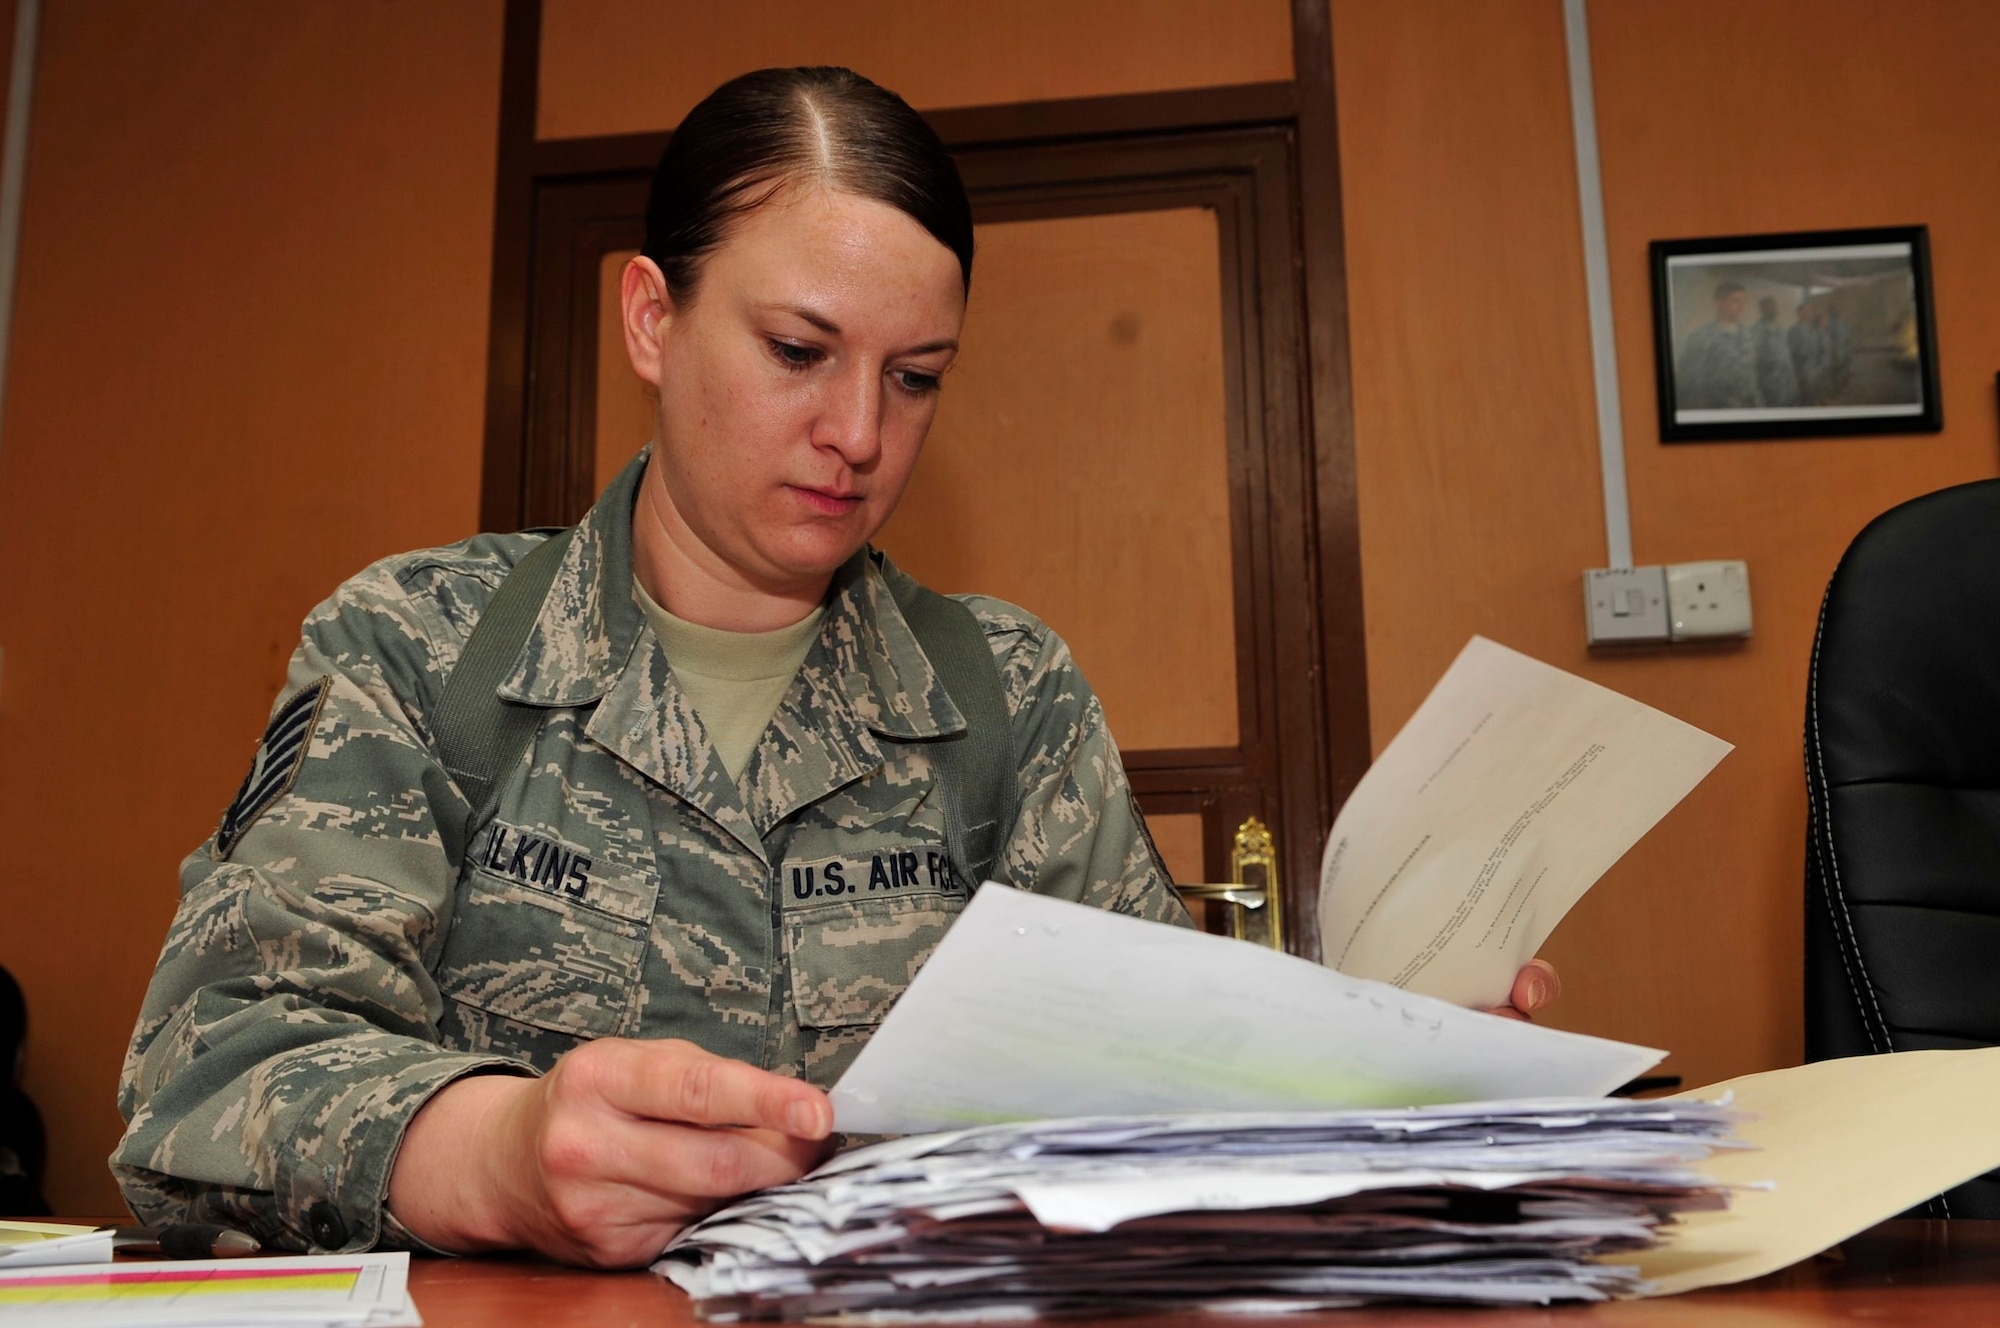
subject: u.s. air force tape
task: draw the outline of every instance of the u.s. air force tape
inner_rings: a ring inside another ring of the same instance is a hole
[[[226,859],[246,831],[268,807],[291,788],[301,766],[332,678],[323,676],[299,691],[273,715],[260,743],[250,771],[222,819],[216,836],[217,856]]]

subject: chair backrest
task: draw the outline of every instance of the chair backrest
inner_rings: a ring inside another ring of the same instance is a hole
[[[1808,687],[1805,742],[1809,811],[1806,884],[1806,1033],[1808,1058],[2000,1044],[2000,479],[1946,489],[1902,504],[1876,519],[1855,538],[1834,573],[1823,602]],[[1935,1213],[2000,1217],[2000,1182],[1990,1176],[1947,1194]]]
[[[45,1217],[50,1210],[40,1188],[46,1159],[46,1138],[41,1117],[18,1083],[27,1030],[27,1013],[24,995],[7,969],[0,966],[0,1217]]]

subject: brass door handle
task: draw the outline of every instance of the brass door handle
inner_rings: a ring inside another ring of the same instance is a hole
[[[1227,908],[1230,936],[1283,950],[1282,902],[1274,839],[1269,829],[1254,815],[1237,828],[1230,853],[1230,883],[1183,884],[1177,887],[1184,899],[1218,902]]]

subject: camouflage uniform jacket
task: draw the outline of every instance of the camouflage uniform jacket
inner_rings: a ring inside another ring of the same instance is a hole
[[[495,816],[461,853],[449,842],[467,804],[438,762],[428,722],[473,625],[509,570],[542,536],[505,534],[386,559],[351,580],[311,614],[253,770],[216,834],[182,864],[181,898],[125,1060],[119,1104],[130,1126],[111,1160],[129,1202],[142,1220],[223,1220],[280,1246],[357,1250],[411,1240],[383,1207],[388,1177],[407,1122],[434,1091],[470,1071],[541,1072],[582,1038],[684,1037],[716,1053],[830,1085],[914,975],[968,896],[951,874],[926,742],[964,724],[865,552],[836,574],[820,634],[738,782],[727,775],[632,595],[631,516],[643,455],[585,517],[501,695],[547,711],[519,770],[500,779]],[[1002,673],[1018,760],[1019,816],[997,870],[1013,885],[1157,919],[1186,920],[1138,818],[1101,710],[1060,639],[1036,619],[998,600],[970,598]]]

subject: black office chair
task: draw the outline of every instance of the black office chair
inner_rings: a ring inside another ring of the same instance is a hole
[[[1853,541],[1836,569],[1823,602],[1808,687],[1805,741],[1809,810],[1806,886],[1806,1049],[1808,1059],[2000,1043],[2000,479],[1944,489],[1900,505],[1870,523]],[[1995,1171],[1930,1201],[1929,1216],[2000,1218],[2000,1173]]]
[[[30,1098],[19,1088],[18,1079],[26,1033],[26,1001],[17,983],[4,967],[0,967],[0,1217],[46,1217],[50,1210],[40,1188],[46,1161],[46,1138],[41,1118]]]

